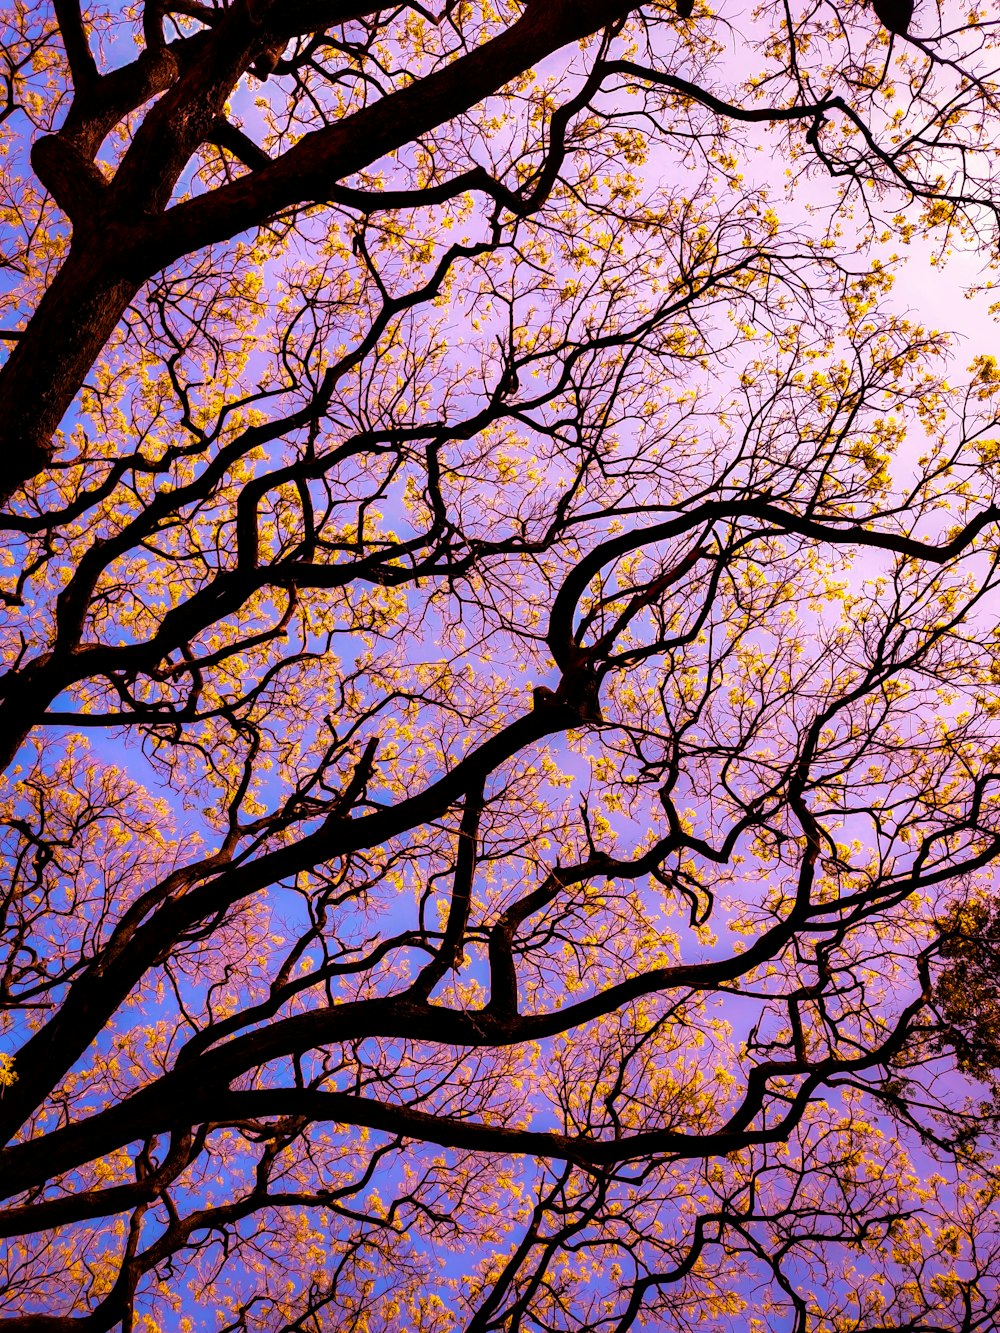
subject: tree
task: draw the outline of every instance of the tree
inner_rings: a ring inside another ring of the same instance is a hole
[[[6,8],[0,431],[6,672],[0,686],[4,887],[0,1100],[5,1329],[603,1329],[987,1330],[1000,1318],[993,1087],[997,1050],[994,866],[1000,853],[998,362],[982,352],[957,375],[948,338],[893,308],[894,248],[913,240],[939,260],[958,239],[996,251],[997,22],[972,9],[833,3],[743,11],[609,0],[374,6],[326,0],[172,0],[99,10],[57,0]]]

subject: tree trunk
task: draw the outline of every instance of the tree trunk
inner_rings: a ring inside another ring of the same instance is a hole
[[[0,373],[0,503],[5,503],[19,486],[49,465],[55,452],[53,436],[140,284],[124,275],[110,261],[106,244],[99,248],[92,243],[72,246],[68,257],[36,309],[24,338],[18,341]]]

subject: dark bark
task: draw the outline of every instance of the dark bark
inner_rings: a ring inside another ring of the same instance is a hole
[[[469,109],[553,51],[614,21],[634,6],[623,0],[562,1],[529,7],[522,20],[491,41],[440,70],[354,114],[344,122],[308,135],[278,160],[204,196],[167,208],[176,182],[199,145],[215,137],[222,108],[241,74],[268,44],[266,33],[238,6],[209,34],[185,50],[183,70],[144,120],[94,217],[95,173],[76,153],[75,142],[83,140],[93,153],[110,115],[170,78],[179,63],[173,52],[154,53],[130,80],[121,100],[105,98],[112,108],[106,115],[74,107],[64,132],[67,148],[47,147],[37,159],[55,197],[77,226],[103,237],[102,248],[74,246],[0,375],[0,504],[54,460],[52,436],[79,391],[90,368],[142,283],[167,265],[214,242],[228,240],[293,205],[323,201],[337,181],[360,170],[424,132]],[[90,101],[100,101],[100,82]]]
[[[122,275],[108,250],[91,239],[90,243],[74,244],[64,265],[42,299],[22,337],[16,343],[0,375],[0,497],[8,498],[22,483],[44,471],[54,461],[53,435],[139,286],[136,282]]]

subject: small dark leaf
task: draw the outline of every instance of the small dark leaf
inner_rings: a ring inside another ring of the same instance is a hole
[[[889,32],[906,37],[913,14],[913,0],[872,0],[875,12],[880,21]]]

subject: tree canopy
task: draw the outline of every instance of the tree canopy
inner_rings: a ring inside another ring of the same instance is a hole
[[[985,1333],[1000,1322],[1000,1177],[996,1170],[1000,957],[1000,366],[988,347],[959,348],[940,313],[896,300],[893,279],[974,248],[988,276],[1000,253],[1000,21],[977,3],[736,0],[411,0],[163,0],[81,7],[78,0],[20,0],[4,5],[0,173],[0,596],[5,672],[0,680],[0,1125],[0,1333],[585,1330]]]

